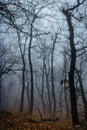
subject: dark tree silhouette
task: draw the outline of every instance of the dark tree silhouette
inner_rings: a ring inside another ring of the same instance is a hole
[[[79,7],[79,6],[85,2],[85,0],[83,0],[81,3],[79,2],[74,6],[70,8],[66,9],[63,8],[62,11],[63,14],[65,15],[68,26],[69,32],[69,40],[71,51],[71,60],[70,64],[69,79],[69,85],[70,89],[71,103],[71,107],[72,121],[73,125],[78,125],[79,123],[78,115],[77,108],[77,104],[76,95],[74,81],[75,83],[74,78],[76,63],[76,50],[74,40],[74,28],[72,22],[72,11]]]
[[[76,58],[76,51],[74,43],[74,28],[72,24],[71,15],[71,13],[67,10],[63,9],[62,11],[66,18],[69,29],[69,35],[71,36],[69,36],[71,51],[71,61],[70,65],[69,78],[69,85],[70,89],[71,101],[71,109],[72,117],[73,125],[78,125],[79,123],[78,115],[77,110],[76,93],[75,95],[74,77],[75,72]]]
[[[80,86],[81,93],[84,106],[85,118],[86,122],[87,120],[87,102],[84,90],[83,84],[81,76],[81,72],[80,74],[79,72],[76,68],[76,71],[78,78]]]

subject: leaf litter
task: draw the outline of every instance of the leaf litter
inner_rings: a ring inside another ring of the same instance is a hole
[[[74,127],[73,127],[70,119],[62,119],[58,121],[48,121],[44,122],[37,119],[37,120],[32,118],[32,117],[27,114],[21,113],[14,113],[14,114],[7,112],[0,112],[0,130],[87,130],[87,123],[84,121],[80,123],[82,124]]]

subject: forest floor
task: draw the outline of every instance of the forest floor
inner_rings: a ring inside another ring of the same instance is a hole
[[[81,127],[80,125],[75,127],[72,126],[71,120],[61,119],[63,120],[55,121],[41,121],[37,119],[36,119],[33,117],[31,117],[27,114],[22,114],[24,113],[20,114],[18,112],[18,114],[16,113],[12,114],[8,112],[0,112],[0,130],[87,130],[87,124],[85,123],[81,123]]]

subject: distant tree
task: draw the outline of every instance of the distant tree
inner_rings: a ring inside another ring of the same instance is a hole
[[[53,67],[54,61],[54,57],[55,45],[57,41],[58,35],[58,33],[55,33],[53,37],[52,35],[52,46],[51,59],[51,78],[52,90],[53,104],[53,114],[55,114],[56,110],[56,100],[55,91],[54,78],[54,65]]]
[[[9,24],[11,28],[13,28],[21,33],[25,34],[24,35],[24,37],[28,36],[28,42],[27,46],[28,44],[27,50],[28,48],[28,61],[30,73],[30,112],[28,113],[32,114],[33,110],[34,102],[34,79],[33,70],[32,53],[32,44],[34,43],[33,40],[35,41],[37,38],[39,36],[44,34],[44,31],[40,30],[37,25],[39,25],[36,23],[40,23],[41,18],[43,18],[42,14],[42,10],[52,4],[52,0],[51,2],[49,1],[40,1],[42,2],[36,1],[26,1],[27,4],[24,4],[20,1],[16,1],[12,0],[12,1],[9,0],[4,2],[1,1],[0,4],[0,14],[3,19],[3,22],[7,24],[8,26]],[[21,54],[24,67],[23,69],[25,72],[24,57],[23,52],[21,50],[21,44],[20,47],[20,52],[22,52]],[[21,106],[21,110],[22,110],[23,104],[22,102]],[[23,102],[23,95],[22,93],[22,97],[21,98]],[[24,88],[22,92],[23,93],[24,93]],[[20,36],[19,37],[20,39]],[[24,81],[24,78],[23,79]],[[24,82],[23,83],[24,85]]]
[[[76,72],[78,77],[80,88],[81,93],[84,106],[85,119],[87,122],[87,102],[85,94],[82,80],[81,76],[81,72],[79,72],[76,68]]]
[[[68,74],[67,73],[68,69],[67,71],[68,66],[68,62],[66,52],[66,48],[64,51],[64,65],[63,76],[63,80],[64,94],[65,98],[66,108],[67,118],[69,118],[69,106],[68,95],[67,95],[69,88],[69,84],[68,75],[67,77]]]
[[[25,59],[25,53],[27,40],[27,36],[25,39],[24,45],[20,44],[22,43],[20,34],[22,33],[17,30],[18,42],[18,44],[21,56],[22,64],[22,87],[21,98],[20,111],[21,112],[23,112],[24,98],[25,86],[26,88],[25,84],[25,80],[26,82],[25,77],[26,66]]]
[[[3,76],[9,73],[10,71],[11,73],[11,70],[16,62],[15,60],[15,62],[11,60],[10,50],[7,50],[6,46],[1,42],[0,43],[0,107],[1,109],[1,104],[2,100],[1,95],[2,95],[1,91],[2,93],[2,82]],[[9,57],[9,55],[10,55],[10,56]]]
[[[30,81],[31,79],[30,87],[31,85],[30,89],[31,87],[30,100],[30,112],[28,113],[32,114],[34,105],[34,75],[33,70],[32,55],[32,48],[33,40],[39,38],[37,37],[43,36],[49,33],[41,30],[40,30],[36,24],[37,23],[43,18],[44,18],[44,17],[40,15],[41,11],[45,9],[47,7],[52,4],[52,0],[50,3],[49,0],[48,1],[44,1],[40,3],[36,2],[38,1],[33,1],[29,3],[29,0],[28,3],[30,4],[31,14],[31,18],[28,18],[30,17],[26,14],[27,21],[28,23],[26,24],[30,26],[28,26],[30,31],[29,33],[29,37],[28,50],[28,59],[29,63],[30,75]],[[32,3],[32,7],[31,5]]]

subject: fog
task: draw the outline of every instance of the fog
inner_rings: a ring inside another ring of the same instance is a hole
[[[46,1],[40,0],[33,1],[27,0],[25,1],[21,0],[17,1],[11,0],[0,1],[0,111],[21,112],[38,112],[38,108],[43,113],[50,113],[50,114],[54,111],[59,116],[67,116],[67,114],[71,115],[70,85],[69,76],[71,60],[71,56],[72,52],[70,46],[70,37],[69,22],[67,25],[67,15],[64,15],[63,8],[65,11],[69,11],[71,18],[72,23],[74,32],[74,36],[72,35],[74,40],[74,44],[76,52],[76,64],[74,68],[78,70],[78,74],[74,69],[74,82],[75,88],[78,113],[82,112],[83,114],[78,116],[84,117],[84,102],[82,95],[84,94],[86,101],[87,99],[87,44],[87,3],[85,0],[84,2],[75,0],[71,1],[72,0],[61,0],[57,1],[57,0],[53,1],[45,0]],[[83,91],[81,91],[81,82],[83,87]],[[69,113],[67,113],[67,108],[68,110]]]

